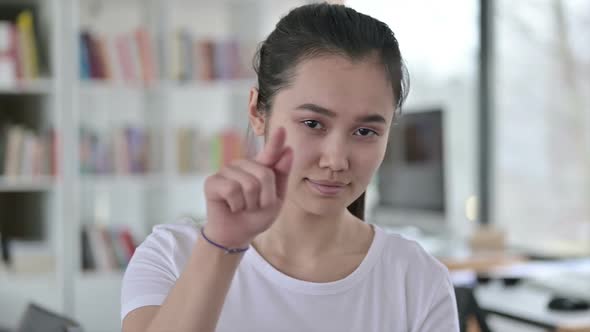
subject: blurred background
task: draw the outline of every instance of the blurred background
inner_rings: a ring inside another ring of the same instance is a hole
[[[246,108],[249,89],[256,83],[251,61],[257,46],[291,8],[314,1],[278,0],[0,0],[0,243],[3,251],[0,266],[0,329],[28,331],[27,325],[51,320],[97,332],[120,331],[119,296],[123,272],[133,252],[156,224],[175,222],[184,216],[205,217],[203,183],[206,176],[246,150]],[[590,331],[590,236],[590,2],[586,0],[349,0],[339,2],[384,21],[395,31],[411,76],[410,95],[401,118],[392,130],[391,144],[383,164],[368,191],[367,221],[416,240],[450,268],[456,289],[463,331]]]

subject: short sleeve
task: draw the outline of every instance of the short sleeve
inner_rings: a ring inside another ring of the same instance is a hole
[[[152,305],[161,305],[174,285],[178,277],[177,266],[174,260],[174,253],[176,245],[176,241],[170,231],[164,227],[156,226],[153,231],[140,246],[138,246],[124,274],[121,291],[121,322],[128,313],[140,307]]]
[[[424,314],[424,319],[415,331],[426,332],[444,331],[455,332],[459,332],[459,325],[457,307],[454,289],[448,272],[445,268],[445,277],[440,281],[438,286],[434,289],[428,309]]]

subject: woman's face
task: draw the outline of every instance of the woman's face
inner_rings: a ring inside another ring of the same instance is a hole
[[[274,98],[271,116],[267,128],[271,131],[281,127],[286,128],[287,138],[286,144],[294,150],[294,157],[288,184],[287,200],[310,213],[321,215],[340,213],[366,190],[371,178],[383,159],[386,148],[390,125],[394,114],[394,96],[383,65],[378,62],[376,57],[353,62],[341,56],[326,56],[312,58],[301,63],[297,66],[292,84],[278,93]]]

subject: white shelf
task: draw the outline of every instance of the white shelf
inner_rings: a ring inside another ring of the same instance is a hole
[[[93,271],[80,271],[77,278],[78,280],[82,280],[88,282],[110,282],[114,281],[117,282],[122,280],[124,274],[124,270],[100,271]]]
[[[53,81],[48,78],[43,78],[30,81],[17,81],[13,84],[9,85],[0,85],[0,94],[21,95],[38,95],[49,94],[53,93]]]
[[[175,184],[180,182],[184,183],[191,182],[198,182],[203,181],[213,172],[209,173],[201,172],[201,173],[179,174],[175,174],[172,176],[172,180]]]
[[[4,177],[0,176],[0,192],[23,192],[44,191],[48,191],[54,189],[56,185],[56,181],[54,177],[49,176],[31,177]]]
[[[81,175],[81,181],[82,185],[87,186],[156,186],[162,184],[163,175],[151,173],[153,174],[140,174],[118,175]]]
[[[251,79],[238,79],[201,81],[186,81],[186,82],[170,80],[164,80],[155,82],[149,85],[145,85],[139,82],[138,83],[116,82],[104,80],[81,80],[79,84],[80,91],[84,93],[133,93],[156,92],[163,88],[167,88],[173,91],[193,91],[197,92],[217,90],[243,91],[248,92],[251,87],[255,86],[256,82],[252,77]]]
[[[169,178],[165,178],[164,174],[136,175],[83,175],[80,177],[82,185],[87,187],[94,186],[157,186],[171,183],[165,183],[165,181],[171,181],[172,184],[198,182],[204,181],[211,173],[206,173],[179,174],[174,174]]]
[[[161,84],[156,82],[152,84],[148,85],[141,82],[123,82],[119,81],[97,80],[81,80],[79,83],[80,92],[87,93],[99,94],[110,93],[139,93],[150,92],[155,91],[161,88]]]
[[[214,89],[215,90],[223,89],[232,90],[243,90],[247,92],[252,87],[256,85],[256,80],[252,78],[248,79],[236,79],[222,80],[200,81],[189,81],[185,82],[175,81],[168,81],[165,83],[174,90],[196,90],[194,91],[210,90]]]

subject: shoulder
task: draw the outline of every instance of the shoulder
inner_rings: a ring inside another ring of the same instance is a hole
[[[189,218],[184,218],[172,223],[155,225],[152,229],[151,233],[142,244],[161,244],[167,246],[181,247],[188,244],[192,245],[198,236],[199,230],[201,223]]]
[[[152,267],[158,265],[162,267],[165,266],[166,270],[170,271],[173,276],[177,277],[186,261],[187,261],[198,235],[199,229],[199,223],[187,218],[173,223],[156,225],[152,228],[152,232],[146,238],[137,248],[130,263],[136,267],[143,266],[148,266]]]
[[[449,271],[442,263],[424,249],[420,244],[413,240],[408,239],[398,234],[393,233],[389,233],[383,229],[379,229],[384,240],[381,260],[383,272],[390,278],[395,278],[399,283],[400,287],[404,287],[409,295],[427,300],[431,294],[441,291],[446,292],[453,289],[450,280]]]
[[[388,280],[394,280],[398,290],[404,294],[403,300],[409,315],[416,324],[432,324],[431,320],[436,318],[435,309],[444,312],[448,319],[442,319],[441,324],[450,326],[448,331],[456,331],[456,313],[454,293],[454,288],[447,268],[439,261],[425,250],[415,241],[405,238],[398,234],[389,233],[381,229],[384,240],[382,258],[382,269]],[[398,294],[389,294],[392,302],[397,305],[401,299]]]
[[[121,294],[121,320],[130,312],[139,307],[150,305],[161,305],[179,277],[188,259],[199,232],[199,225],[189,219],[185,219],[169,224],[163,224],[154,226],[151,233],[146,238],[136,249],[127,267],[122,281]]]
[[[429,273],[438,276],[444,276],[448,274],[448,270],[442,263],[429,253],[417,242],[406,238],[401,235],[394,233],[389,233],[383,229],[379,229],[382,233],[384,240],[383,260],[387,263],[398,268],[402,268],[402,270],[409,274],[420,274]]]

